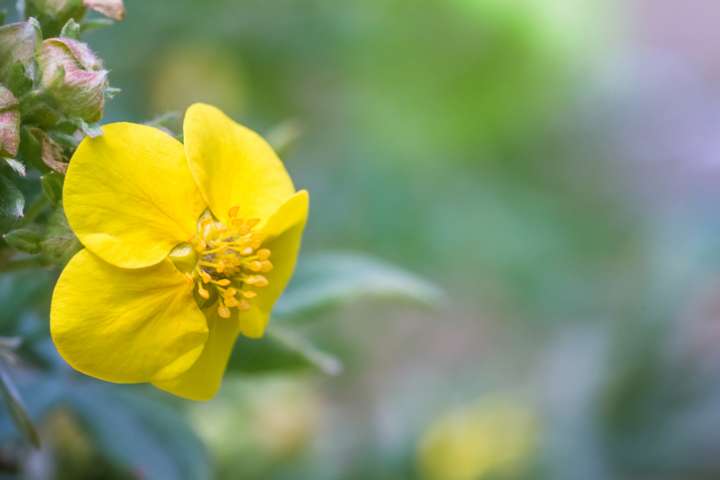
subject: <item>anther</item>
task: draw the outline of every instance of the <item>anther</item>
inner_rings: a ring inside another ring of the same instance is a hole
[[[226,319],[230,317],[230,311],[229,309],[224,303],[220,302],[217,309],[218,314],[221,318],[225,318]]]
[[[214,219],[207,211],[198,222],[198,233],[190,246],[197,253],[196,262],[192,274],[196,280],[198,296],[204,299],[217,298],[217,315],[222,318],[230,318],[233,308],[243,311],[251,309],[251,300],[259,295],[253,289],[267,287],[270,281],[264,274],[272,270],[271,251],[266,248],[261,248],[263,237],[252,229],[261,223],[260,219],[239,219],[240,207],[233,207],[228,210],[228,221],[225,225]]]

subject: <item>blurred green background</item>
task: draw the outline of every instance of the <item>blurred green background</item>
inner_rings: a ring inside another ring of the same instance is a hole
[[[169,399],[160,393],[79,379],[59,405],[74,405],[74,415],[59,407],[37,418],[50,453],[33,452],[23,470],[28,478],[401,479],[460,480],[487,479],[720,479],[720,178],[720,6],[711,0],[626,0],[471,0],[245,1],[126,1],[127,20],[85,37],[109,67],[112,85],[123,90],[108,106],[105,121],[143,121],[201,100],[213,103],[258,132],[295,138],[283,157],[297,185],[311,191],[311,215],[300,260],[328,252],[353,250],[399,265],[441,287],[446,297],[431,310],[383,298],[384,276],[374,280],[374,294],[337,309],[306,315],[299,326],[314,343],[343,361],[342,373],[229,374],[220,396],[207,404],[172,405],[186,421],[162,420]],[[49,279],[39,273],[21,281],[0,280],[1,306],[39,304],[21,315],[43,318]],[[54,379],[23,387],[33,411],[57,388]],[[125,407],[143,400],[143,413]],[[326,257],[326,269],[338,267]]]

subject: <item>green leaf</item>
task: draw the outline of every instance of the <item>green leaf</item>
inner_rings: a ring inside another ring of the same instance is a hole
[[[49,172],[41,177],[41,184],[43,192],[50,202],[52,206],[57,206],[62,197],[63,177],[62,175],[56,172]]]
[[[208,456],[202,443],[186,423],[182,415],[168,404],[143,394],[141,390],[134,390],[126,386],[120,388],[93,382],[83,382],[74,387],[69,385],[65,395],[67,404],[80,420],[86,431],[90,434],[99,450],[112,462],[127,469],[142,478],[189,480],[211,478]]]
[[[18,386],[27,400],[28,412],[39,422],[50,412],[59,408],[67,410],[91,439],[94,447],[100,455],[135,478],[190,480],[212,478],[208,455],[202,443],[190,427],[182,413],[170,403],[163,400],[165,396],[148,388],[105,384],[73,373],[60,375],[56,371],[18,376]],[[0,443],[14,436],[6,417],[0,415]]]
[[[360,299],[371,298],[393,300],[404,300],[427,306],[435,306],[444,299],[444,294],[437,287],[415,275],[401,269],[365,255],[349,253],[333,253],[331,254],[318,254],[300,259],[299,265],[291,283],[273,310],[273,315],[280,317],[292,317],[307,316],[332,307],[342,305]]]
[[[5,161],[14,173],[22,177],[26,176],[26,169],[24,164],[15,159],[9,158],[5,158]]]
[[[40,441],[39,436],[29,416],[15,385],[10,376],[4,361],[0,359],[0,392],[16,427],[32,445],[39,449]]]
[[[22,217],[25,201],[23,194],[15,185],[12,181],[0,173],[0,233],[6,232]]]
[[[61,205],[59,205],[50,215],[44,240],[41,242],[41,248],[43,255],[48,261],[59,265],[63,265],[69,261],[71,257],[81,249],[81,244],[70,228]]]
[[[342,363],[332,355],[322,351],[313,345],[305,338],[295,332],[283,327],[270,326],[262,339],[250,339],[242,336],[238,339],[229,362],[228,370],[245,373],[267,373],[275,371],[302,370],[314,370],[333,375],[340,373],[342,369]]]
[[[43,238],[43,233],[39,226],[33,225],[34,226],[25,227],[12,230],[3,235],[3,238],[8,245],[19,251],[32,254],[39,253],[41,249],[41,245],[40,244]]]

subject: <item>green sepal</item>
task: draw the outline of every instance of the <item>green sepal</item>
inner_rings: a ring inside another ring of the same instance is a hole
[[[70,38],[73,39],[78,40],[80,36],[81,31],[81,27],[79,23],[74,20],[76,19],[70,18],[63,26],[60,33],[60,37]]]
[[[3,238],[8,245],[19,251],[31,254],[35,254],[41,252],[41,244],[44,238],[44,233],[39,226],[29,226],[12,230],[3,235]]]

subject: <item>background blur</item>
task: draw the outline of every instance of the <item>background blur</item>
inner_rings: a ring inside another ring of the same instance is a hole
[[[126,1],[127,20],[86,38],[110,68],[112,85],[124,90],[109,105],[105,120],[143,121],[201,100],[212,103],[257,131],[298,138],[283,156],[298,186],[309,189],[313,203],[302,255],[339,250],[359,251],[398,264],[441,287],[448,297],[435,309],[367,299],[304,322],[306,335],[345,363],[341,374],[230,375],[217,400],[183,407],[198,443],[162,443],[200,456],[219,479],[684,479],[720,479],[720,158],[720,4],[712,0],[586,0],[270,1]],[[82,434],[59,412],[43,420],[42,430],[66,447],[70,471],[81,457],[97,471],[65,478],[109,478]],[[166,459],[151,448],[136,448],[139,463]],[[151,425],[139,424],[177,439],[169,424]]]

